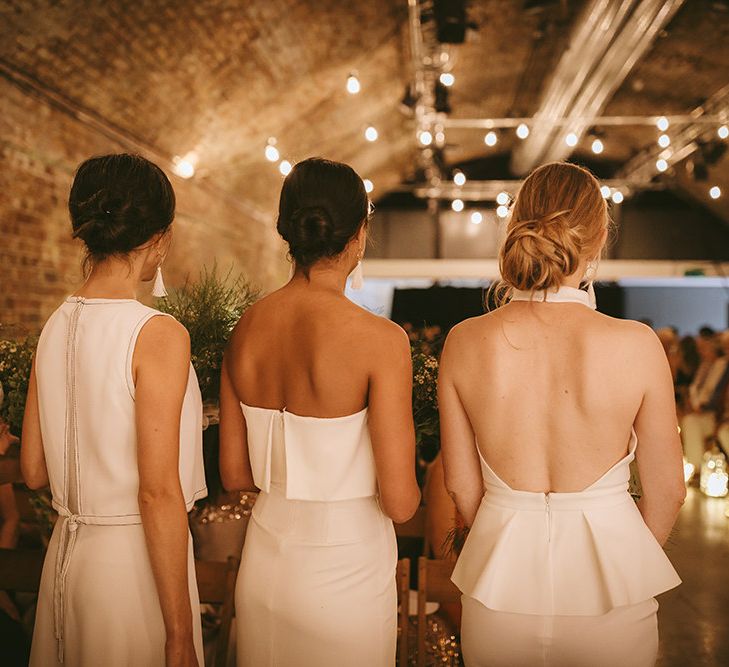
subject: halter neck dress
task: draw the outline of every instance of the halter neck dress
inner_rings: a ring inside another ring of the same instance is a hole
[[[451,578],[463,594],[462,644],[467,667],[555,665],[560,667],[621,664],[630,667],[654,665],[658,643],[655,595],[679,585],[680,579],[642,517],[628,491],[629,470],[638,442],[633,430],[626,455],[583,491],[538,493],[511,488],[494,472],[479,450],[485,493]],[[577,303],[594,308],[588,293],[564,286],[556,291],[529,293],[515,291],[511,300],[559,303]]]
[[[260,490],[248,528],[236,587],[237,665],[243,667],[393,667],[395,660],[397,628],[397,597],[395,579],[397,548],[392,522],[378,506],[375,463],[369,434],[367,409],[351,415],[335,418],[305,417],[287,411],[241,405],[246,423],[249,455],[255,483]]]
[[[54,508],[59,514],[51,537],[42,572],[30,660],[31,667],[46,667],[63,664],[78,667],[146,665],[164,667],[166,632],[146,544],[138,500],[139,483],[132,360],[136,342],[144,325],[154,316],[167,316],[132,299],[69,298],[55,311],[42,330],[36,354],[36,374],[42,438]],[[187,509],[207,494],[202,459],[202,402],[194,369],[191,365],[180,418],[179,478]],[[202,635],[191,536],[188,540],[188,581],[196,654],[202,665]]]

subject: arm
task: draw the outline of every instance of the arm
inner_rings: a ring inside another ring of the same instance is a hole
[[[381,508],[394,522],[403,523],[413,516],[420,502],[420,492],[415,475],[415,438],[412,411],[412,365],[409,341],[406,334],[396,325],[387,322],[389,328],[378,341],[378,349],[375,366],[370,376],[368,421],[375,462]]]
[[[252,490],[256,488],[253,478],[248,452],[246,426],[238,397],[231,381],[228,369],[229,359],[227,351],[221,369],[220,404],[219,463],[222,484],[227,491],[242,490]]]
[[[669,367],[657,338],[649,329],[642,334],[646,337],[646,342],[640,347],[642,372],[648,383],[634,425],[638,440],[636,459],[643,492],[638,507],[645,522],[660,544],[665,543],[675,522],[686,493],[683,475],[682,449],[678,431],[672,381]]]
[[[37,385],[34,359],[32,366],[23,421],[20,460],[22,475],[27,486],[32,489],[37,489],[47,486],[49,481],[44,455],[38,404]]]
[[[139,505],[152,569],[159,598],[167,636],[166,650],[167,664],[196,665],[192,631],[192,614],[188,585],[188,520],[179,475],[180,416],[189,373],[190,355],[189,337],[186,330],[170,317],[154,317],[143,327],[138,339],[133,358],[139,477]]]
[[[439,374],[438,391],[442,452],[446,487],[463,519],[468,528],[472,525],[484,494],[483,480],[474,433],[455,386],[456,367],[459,361],[458,328],[456,327],[447,338],[441,359]]]

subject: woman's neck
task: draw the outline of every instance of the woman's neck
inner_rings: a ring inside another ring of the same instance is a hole
[[[76,291],[75,295],[90,298],[107,298],[136,299],[136,293],[139,280],[139,276],[135,266],[129,264],[128,262],[110,258],[101,263],[94,266],[82,287]]]
[[[303,269],[297,267],[289,283],[295,286],[304,286],[317,289],[342,293],[344,292],[348,275],[338,266],[313,266],[308,269],[308,278]]]

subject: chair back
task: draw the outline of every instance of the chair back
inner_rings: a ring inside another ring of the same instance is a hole
[[[213,667],[226,667],[228,654],[231,624],[235,609],[234,605],[235,585],[240,559],[233,557],[229,557],[226,563],[221,562],[196,560],[195,564],[197,581],[200,603],[220,605],[220,624],[215,645]]]
[[[408,667],[409,633],[409,609],[410,587],[410,559],[402,559],[398,561],[396,573],[397,589],[399,607],[398,616],[398,645],[397,652],[398,656],[397,663],[398,667]]]
[[[45,555],[45,551],[25,549],[2,549],[0,551],[0,590],[33,593],[38,592]]]
[[[450,579],[455,563],[454,561],[420,557],[418,563],[418,612],[417,635],[417,667],[424,667],[426,663],[426,602],[451,603],[460,602],[461,592]]]

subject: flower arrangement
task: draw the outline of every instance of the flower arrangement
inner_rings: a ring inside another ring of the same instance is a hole
[[[4,400],[0,401],[0,418],[8,424],[13,435],[20,435],[21,431],[26,398],[31,370],[33,356],[37,342],[36,336],[27,336],[19,340],[0,340],[0,381],[4,394]]]
[[[414,347],[412,351],[413,378],[412,405],[418,457],[426,462],[431,462],[438,453],[440,443],[437,386],[439,363],[435,356],[421,352]]]

